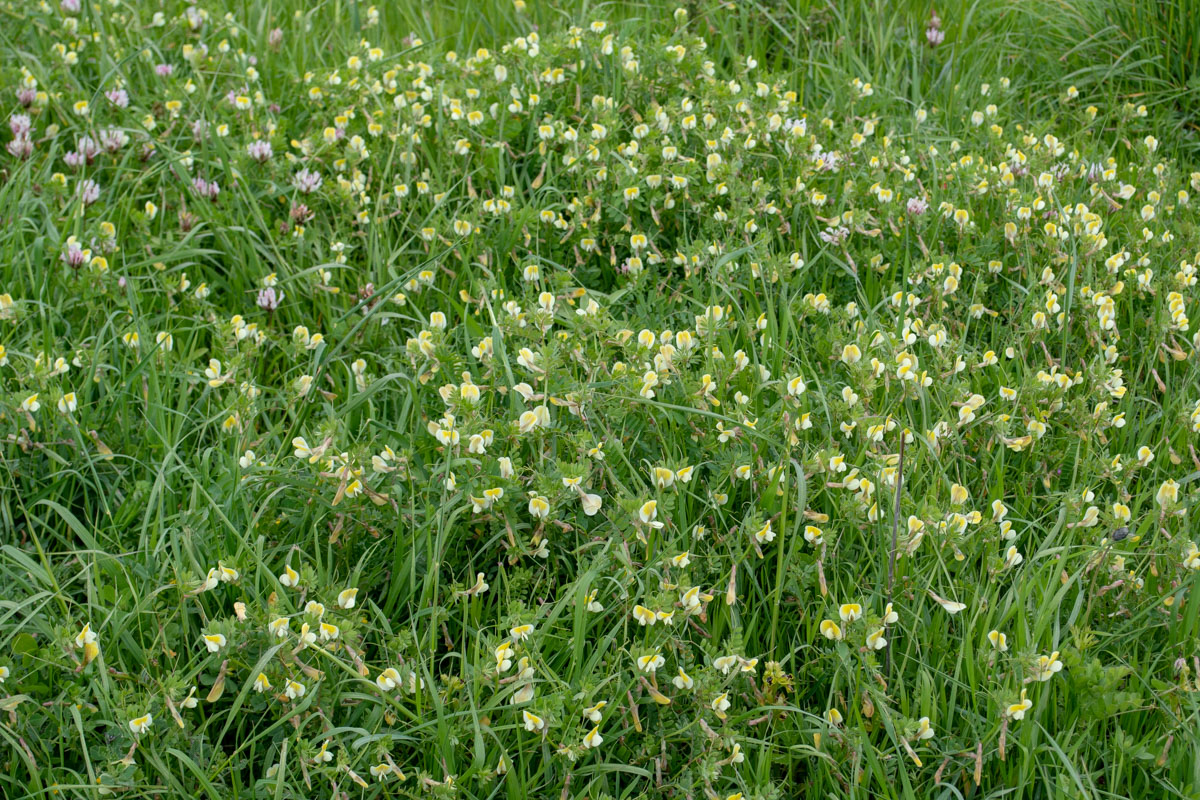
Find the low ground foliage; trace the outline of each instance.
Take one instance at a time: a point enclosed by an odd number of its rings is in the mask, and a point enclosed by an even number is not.
[[[5,796],[274,798],[371,797],[953,797],[1020,791],[1031,797],[1197,796],[1200,601],[1194,505],[1200,406],[1195,308],[1200,174],[1162,155],[1149,110],[1121,98],[1056,87],[1054,117],[1030,118],[1023,87],[1002,70],[954,86],[947,104],[875,90],[868,74],[836,80],[810,109],[788,75],[708,38],[724,7],[682,9],[620,24],[567,18],[469,52],[395,33],[372,6],[226,10],[215,4],[64,3],[16,11],[2,76],[8,129],[0,162],[0,428],[4,489],[0,507],[0,696]]]

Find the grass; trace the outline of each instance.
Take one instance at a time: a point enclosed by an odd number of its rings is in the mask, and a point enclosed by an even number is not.
[[[1200,796],[1200,603],[1194,513],[1200,398],[1194,329],[1199,178],[1187,115],[1191,18],[1183,2],[1134,11],[1102,2],[953,3],[936,9],[944,41],[931,47],[927,4],[791,2],[725,4],[547,3],[305,4],[128,3],[0,8],[1,93],[11,122],[0,167],[0,733],[6,744],[0,794],[11,797],[240,798],[474,797],[883,798]]]

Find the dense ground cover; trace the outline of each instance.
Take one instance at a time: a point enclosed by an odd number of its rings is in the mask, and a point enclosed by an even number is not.
[[[346,797],[1196,797],[1200,789],[1200,612],[1194,479],[1200,474],[1200,336],[1194,331],[1200,178],[1173,114],[1085,74],[1036,72],[968,20],[1013,24],[994,8],[964,5],[952,21],[892,8],[652,7],[514,8],[461,19],[360,5],[66,3],[5,9],[0,214],[0,693],[4,796],[273,798]],[[865,35],[855,51],[814,34],[841,24]]]

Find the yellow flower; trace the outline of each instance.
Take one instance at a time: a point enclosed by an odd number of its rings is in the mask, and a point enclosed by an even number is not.
[[[216,388],[225,382],[225,376],[221,375],[222,366],[220,361],[216,359],[210,359],[208,366],[203,372],[208,379],[208,386]]]
[[[601,711],[607,706],[608,702],[602,700],[583,711],[583,715],[593,723],[599,723],[602,718]]]
[[[636,661],[638,669],[644,672],[652,674],[654,673],[665,664],[665,659],[656,651],[652,653],[638,657]]]
[[[486,583],[484,573],[480,572],[476,575],[476,580],[472,587],[466,590],[465,593],[469,595],[474,596],[484,593],[489,589],[489,585]]]
[[[928,717],[923,717],[918,720],[917,730],[914,738],[918,741],[930,739],[935,735]]]
[[[663,467],[655,467],[652,471],[652,478],[654,485],[661,489],[669,488],[673,485],[676,476],[673,470]]]
[[[841,628],[832,620],[826,619],[820,623],[820,631],[827,639],[834,640],[840,640],[844,637]]]
[[[222,634],[216,634],[206,634],[202,635],[202,640],[206,647],[209,653],[215,653],[227,645],[226,637]]]
[[[98,643],[98,638],[94,631],[90,628],[90,623],[85,623],[83,627],[75,638],[75,647],[85,650],[88,645],[94,645]]]
[[[1059,652],[1055,651],[1049,656],[1042,655],[1038,657],[1035,668],[1035,676],[1038,681],[1048,681],[1055,674],[1063,669],[1063,664],[1058,658]]]
[[[286,565],[284,573],[277,577],[282,586],[293,588],[299,588],[300,576],[290,565]]]
[[[311,449],[306,440],[302,437],[295,437],[292,441],[295,457],[299,459],[308,459],[310,463],[315,463],[320,457],[320,453]]]
[[[599,731],[599,727],[594,727],[589,733],[585,735],[582,745],[585,749],[590,749],[598,747],[602,744],[604,740]]]
[[[965,609],[966,605],[960,602],[945,600],[944,599],[935,597],[936,601],[949,613],[953,615],[958,613]]]
[[[710,706],[719,719],[725,720],[727,716],[725,712],[730,708],[731,704],[728,698],[728,692],[724,692],[713,699]]]
[[[402,680],[398,671],[394,668],[389,667],[382,672],[376,679],[376,683],[383,691],[390,691],[398,687]]]
[[[1004,715],[1014,720],[1022,720],[1025,714],[1033,705],[1032,701],[1027,698],[1026,694],[1026,690],[1022,689],[1019,702],[1009,705],[1005,710]]]
[[[505,641],[500,644],[494,652],[497,663],[497,670],[502,673],[508,670],[512,665],[511,657],[513,650],[513,646],[511,641]]]
[[[528,508],[531,515],[537,519],[543,519],[547,518],[550,512],[550,504],[544,497],[536,496],[530,499]]]
[[[1182,562],[1182,566],[1186,569],[1193,570],[1200,570],[1200,549],[1195,542],[1189,542],[1187,550],[1184,555]]]
[[[600,510],[602,506],[602,499],[600,495],[596,494],[581,492],[580,496],[582,508],[586,516],[595,516]]]
[[[1161,507],[1165,509],[1178,503],[1179,495],[1179,485],[1174,479],[1168,479],[1159,488],[1156,494],[1156,503]]]

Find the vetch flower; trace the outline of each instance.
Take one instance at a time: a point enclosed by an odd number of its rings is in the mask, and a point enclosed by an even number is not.
[[[530,732],[539,732],[544,730],[546,726],[545,720],[525,709],[522,713],[522,717],[525,729]]]
[[[775,534],[772,528],[770,519],[759,530],[754,533],[754,537],[757,542],[761,544],[771,542],[775,538]]]
[[[543,520],[547,518],[550,512],[550,504],[544,497],[536,496],[530,499],[528,508],[531,515],[536,519]]]
[[[284,573],[278,576],[279,583],[286,587],[295,588],[299,588],[300,575],[289,565],[286,564]]]
[[[848,603],[842,605],[839,609],[839,616],[845,622],[854,622],[862,617],[862,608],[860,604],[854,603]]]
[[[586,749],[598,748],[603,742],[604,740],[599,731],[599,727],[595,727],[586,734],[581,745]]]
[[[358,588],[348,588],[339,593],[337,600],[337,607],[348,610],[355,607]]]
[[[715,697],[710,704],[710,708],[714,711],[718,718],[724,720],[727,716],[725,712],[732,706],[728,698],[728,692],[724,692]]]
[[[1157,504],[1165,510],[1173,507],[1178,503],[1179,497],[1179,485],[1174,479],[1169,479],[1162,483],[1156,493],[1155,499]]]
[[[840,640],[844,637],[841,628],[832,620],[826,619],[821,622],[820,627],[820,631],[827,639],[834,640]]]
[[[921,717],[918,721],[916,731],[913,738],[918,741],[923,741],[933,738],[935,734],[928,717]]]
[[[496,660],[498,673],[503,673],[510,669],[512,665],[511,657],[513,652],[513,646],[511,641],[502,642],[495,650],[494,655]]]
[[[656,651],[636,658],[637,667],[640,671],[652,674],[654,673],[665,664],[665,658]]]
[[[1063,663],[1058,659],[1059,654],[1057,650],[1048,656],[1044,655],[1038,656],[1035,665],[1034,675],[1037,681],[1048,681],[1055,674],[1063,669]]]
[[[397,688],[400,684],[402,679],[398,671],[394,668],[389,667],[384,670],[380,674],[376,679],[376,683],[383,691],[391,691]]]
[[[1032,701],[1027,698],[1026,690],[1022,689],[1019,701],[1007,706],[1004,711],[1004,715],[1013,720],[1020,720],[1024,718],[1025,714],[1033,705]]]
[[[953,615],[963,611],[967,606],[960,602],[947,600],[942,598],[931,592],[928,592],[931,596],[944,610]]]

